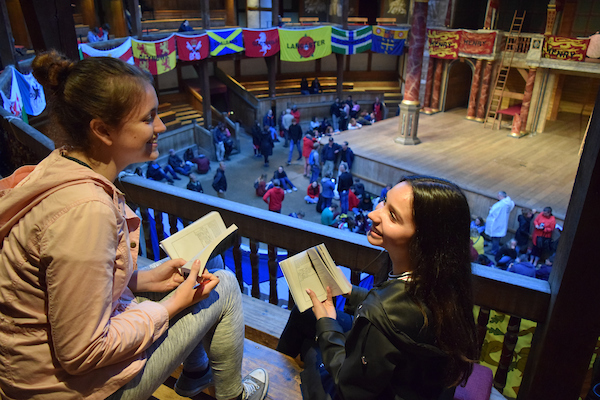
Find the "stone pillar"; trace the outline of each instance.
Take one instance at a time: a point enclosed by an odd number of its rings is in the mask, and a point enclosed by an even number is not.
[[[426,25],[428,6],[428,0],[415,0],[414,4],[412,25],[411,23],[409,51],[407,66],[407,75],[405,83],[405,88],[404,99],[400,106],[400,136],[395,139],[396,142],[406,145],[412,145],[419,144],[420,140],[417,138],[418,116],[420,107],[419,96],[421,73],[423,58],[423,53],[426,36]]]
[[[531,101],[536,74],[538,68],[530,68],[526,83],[525,90],[520,115],[521,119],[521,123],[519,133],[522,137],[526,132],[526,128],[529,110],[530,109]]]
[[[426,87],[424,97],[423,107],[423,111],[427,114],[431,114],[431,98],[433,81],[434,65],[436,58],[432,57],[429,57],[427,74],[426,81]]]
[[[472,80],[471,88],[466,118],[470,120],[474,120],[476,115],[477,105],[477,99],[480,85],[482,64],[482,60],[477,60],[476,62],[475,69]]]
[[[440,102],[441,80],[442,72],[444,63],[444,59],[439,59],[436,63],[435,75],[434,76],[432,97],[431,106],[431,112],[439,112],[440,110],[439,106]]]
[[[483,79],[477,110],[477,114],[476,121],[480,122],[484,122],[485,118],[486,108],[487,108],[489,92],[491,79],[493,62],[488,60],[483,73]]]

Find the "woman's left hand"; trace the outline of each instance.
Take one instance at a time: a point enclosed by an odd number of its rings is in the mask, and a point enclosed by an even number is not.
[[[313,305],[312,309],[314,313],[317,320],[324,317],[335,319],[337,315],[334,302],[332,296],[331,289],[327,286],[327,298],[322,302],[319,301],[315,293],[310,289],[306,289],[312,301]]]
[[[168,292],[178,287],[184,280],[184,278],[178,269],[185,264],[185,260],[181,259],[174,259],[166,261],[155,268],[150,270],[136,271],[132,277],[129,284],[130,289],[134,292]]]

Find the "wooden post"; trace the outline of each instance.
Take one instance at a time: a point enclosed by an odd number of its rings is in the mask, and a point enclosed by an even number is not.
[[[241,239],[241,235],[236,234],[233,245],[232,253],[233,255],[235,271],[238,278],[238,282],[240,285],[240,289],[243,289],[242,278],[242,260]]]
[[[341,99],[343,96],[343,87],[344,59],[345,59],[344,55],[336,53],[337,74],[336,89],[337,96]],[[349,0],[339,0],[342,1],[342,29],[347,30],[348,28],[348,20],[349,4]]]
[[[94,0],[81,0],[79,5],[81,12],[83,23],[92,29],[98,25],[98,18],[96,12],[95,4]]]
[[[562,233],[549,281],[551,292],[551,298],[546,321],[537,326],[518,398],[535,400],[550,399],[575,399],[579,396],[590,359],[600,333],[600,320],[598,310],[600,302],[600,291],[598,285],[600,274],[594,249],[597,244],[595,233],[600,216],[600,145],[600,92],[589,126]],[[552,367],[558,361],[561,367]]]
[[[277,270],[278,266],[277,259],[277,247],[270,245],[268,247],[268,259],[269,281],[270,287],[269,298],[269,302],[276,305],[278,304],[277,287],[276,281],[277,279]]]
[[[16,60],[16,56],[14,48],[14,41],[11,26],[5,1],[1,0],[0,1],[0,69],[4,69],[6,66],[11,65],[18,67]]]
[[[4,0],[3,2],[6,6],[7,11],[13,38],[16,45],[20,45],[28,48],[32,47],[21,6],[19,0]]]
[[[131,21],[130,20],[131,26],[131,35],[141,40],[143,35],[142,29],[141,18],[141,11],[139,5],[139,0],[126,0],[128,9],[129,9]]]
[[[210,82],[208,72],[208,59],[204,59],[199,62],[197,70],[201,84],[201,93],[203,105],[204,128],[209,129],[212,125],[211,95],[210,88]],[[210,15],[209,0],[200,0],[202,15],[202,26],[204,30],[210,29]]]
[[[258,254],[259,242],[253,239],[250,239],[250,254],[249,258],[250,258],[251,269],[253,272],[256,268],[257,271],[259,267],[259,256]],[[238,281],[240,284],[240,288],[243,289],[243,280],[241,268],[239,272],[236,269],[236,274],[238,277]]]
[[[34,49],[38,52],[55,49],[61,52],[74,61],[79,59],[79,54],[72,10],[70,2],[59,0],[21,0],[21,7],[30,11],[24,14],[28,30]]]
[[[146,246],[146,257],[152,260],[156,261],[152,245],[150,230],[149,215],[147,207],[140,207],[140,212],[142,219],[142,225],[144,234],[144,238]],[[142,239],[140,237],[140,242]]]

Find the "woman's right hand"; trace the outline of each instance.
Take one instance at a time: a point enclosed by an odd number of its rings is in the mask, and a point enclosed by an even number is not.
[[[206,299],[219,282],[218,277],[206,271],[199,277],[199,272],[201,265],[200,261],[196,260],[193,264],[188,276],[167,299],[160,302],[167,309],[170,319],[186,308],[203,300]],[[196,284],[200,284],[197,288],[193,288]]]

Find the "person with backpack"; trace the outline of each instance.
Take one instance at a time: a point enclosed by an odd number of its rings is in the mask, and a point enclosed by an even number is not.
[[[310,133],[306,133],[303,138],[302,155],[304,159],[304,178],[310,178],[310,173],[309,158],[313,148],[313,144],[316,139]]]
[[[213,189],[217,192],[218,196],[225,199],[225,193],[227,189],[227,181],[225,175],[225,163],[220,161],[219,166],[216,172],[213,181],[212,185]]]
[[[319,142],[313,143],[313,148],[309,156],[308,162],[311,174],[310,179],[310,183],[318,181],[319,175],[321,170],[320,163]]]

